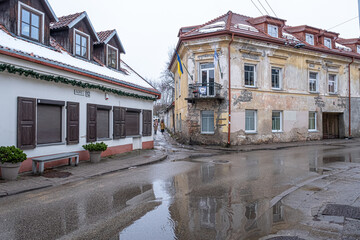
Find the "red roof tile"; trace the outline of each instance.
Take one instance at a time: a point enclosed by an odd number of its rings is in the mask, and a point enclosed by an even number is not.
[[[78,17],[85,12],[79,12],[81,13],[77,13],[65,16],[59,17],[59,21],[58,22],[54,22],[50,23],[50,29],[59,29],[64,28],[66,27]]]
[[[100,41],[98,42],[93,43],[96,44],[97,44],[105,42],[109,36],[115,32],[115,30],[106,30],[108,31],[97,32],[98,37]]]

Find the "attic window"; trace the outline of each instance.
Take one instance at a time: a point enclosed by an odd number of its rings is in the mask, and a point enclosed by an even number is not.
[[[19,35],[28,38],[32,40],[39,41],[43,40],[42,38],[43,34],[42,32],[43,30],[43,26],[42,28],[44,15],[43,13],[24,4],[19,2]]]
[[[359,53],[360,55],[360,45],[357,45],[357,53]]]
[[[78,56],[85,58],[89,58],[89,37],[88,35],[77,30],[75,30],[75,55]]]
[[[329,38],[324,38],[324,45],[327,47],[331,49],[332,48],[331,44],[332,46],[331,42],[331,39]]]
[[[314,35],[312,34],[307,34],[306,32],[306,42],[311,45],[314,45]]]
[[[118,49],[109,45],[107,45],[107,65],[112,68],[117,69],[118,63]]]
[[[273,37],[278,38],[278,28],[277,26],[268,24],[268,34]]]

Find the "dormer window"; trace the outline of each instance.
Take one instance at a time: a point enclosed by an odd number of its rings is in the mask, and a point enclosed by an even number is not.
[[[357,45],[357,53],[359,53],[360,55],[360,45]]]
[[[306,42],[311,45],[314,45],[314,35],[312,34],[307,34],[306,32]]]
[[[19,35],[36,41],[43,41],[42,36],[43,38],[43,29],[44,13],[41,12],[35,9],[20,2],[19,3],[19,22],[18,20],[19,28]]]
[[[112,45],[107,45],[107,65],[112,68],[117,69],[118,63],[118,49],[114,47],[110,46]]]
[[[75,48],[75,55],[78,56],[89,59],[89,35],[88,35],[77,30],[75,30],[75,42],[74,40]]]
[[[327,47],[331,49],[332,47],[331,39],[329,38],[324,38],[324,45]]]
[[[268,24],[268,33],[270,36],[278,38],[278,28],[277,26]]]

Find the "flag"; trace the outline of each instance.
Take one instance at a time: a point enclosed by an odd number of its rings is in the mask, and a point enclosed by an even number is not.
[[[177,56],[178,66],[178,71],[180,78],[183,73],[182,63],[180,57],[176,51]]]
[[[215,47],[214,58],[214,68],[216,68],[218,64],[219,59],[218,58],[218,54],[216,50],[216,49]]]

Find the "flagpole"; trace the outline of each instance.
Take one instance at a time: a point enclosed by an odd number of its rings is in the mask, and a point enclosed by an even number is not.
[[[184,63],[182,63],[182,64],[190,77],[193,82],[193,78],[191,74],[190,76],[190,74]]]

